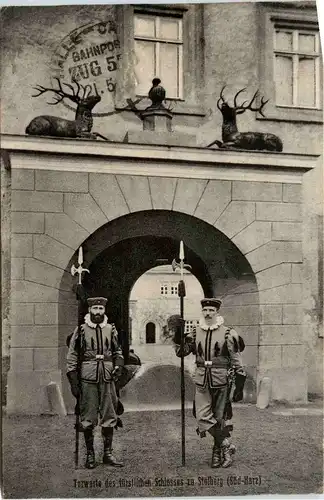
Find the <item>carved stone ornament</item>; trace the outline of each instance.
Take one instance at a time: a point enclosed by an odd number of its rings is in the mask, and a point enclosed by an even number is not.
[[[210,147],[216,144],[219,148],[228,149],[259,150],[276,151],[281,152],[283,149],[283,143],[279,137],[271,133],[251,132],[239,132],[237,126],[236,118],[238,114],[242,114],[247,110],[260,113],[264,118],[263,109],[267,102],[261,97],[260,105],[254,105],[259,96],[259,92],[257,90],[248,104],[246,100],[240,105],[236,102],[240,93],[244,92],[246,88],[239,90],[234,97],[234,106],[232,107],[226,102],[223,96],[224,86],[221,91],[220,97],[217,102],[217,108],[221,111],[223,119],[222,128],[222,141],[215,140],[206,147]]]
[[[69,138],[86,138],[95,139],[98,137],[109,140],[100,134],[91,132],[93,124],[92,110],[101,99],[99,95],[91,95],[91,86],[84,86],[73,80],[73,85],[68,83],[61,83],[60,79],[55,78],[59,88],[48,88],[38,85],[34,89],[39,93],[32,96],[37,97],[51,91],[54,95],[54,101],[47,104],[54,105],[60,103],[64,99],[68,99],[77,105],[74,121],[50,115],[43,115],[35,117],[26,128],[26,134],[40,136],[68,137]]]
[[[164,101],[166,96],[166,92],[164,88],[160,85],[162,81],[158,78],[154,78],[152,81],[152,87],[149,91],[148,96],[150,99],[152,103],[147,109],[152,108],[156,108],[165,109],[163,102]]]
[[[173,116],[171,108],[167,108],[164,104],[166,93],[165,89],[160,85],[162,81],[158,78],[154,78],[152,81],[152,86],[148,93],[148,96],[152,104],[143,110],[137,109],[136,104],[142,100],[141,98],[135,102],[130,99],[127,99],[128,107],[143,121],[143,130],[166,132],[172,132],[171,123]]]

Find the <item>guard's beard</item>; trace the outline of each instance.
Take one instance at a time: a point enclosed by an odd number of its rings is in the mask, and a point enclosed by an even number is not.
[[[90,313],[90,318],[93,323],[98,324],[102,323],[104,319],[104,314],[96,314]]]

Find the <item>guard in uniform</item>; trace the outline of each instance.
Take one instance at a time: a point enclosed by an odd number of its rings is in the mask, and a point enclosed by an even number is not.
[[[243,399],[243,389],[246,376],[243,366],[241,352],[245,346],[243,340],[235,330],[224,326],[224,318],[218,314],[222,301],[215,298],[206,298],[201,301],[202,309],[202,317],[194,330],[185,337],[183,356],[193,353],[196,357],[196,366],[193,377],[196,388],[195,393],[195,414],[198,426],[197,432],[201,437],[205,437],[207,430],[214,439],[211,468],[228,467],[232,464],[235,447],[229,440],[230,435],[226,420],[231,417],[231,405],[229,399],[229,394],[231,387],[231,375],[235,380],[235,389],[233,395],[233,401],[237,402]],[[175,334],[173,339],[177,356],[181,356],[180,338],[179,334],[181,330],[174,328]]]
[[[121,348],[118,341],[118,334],[114,325],[108,323],[108,319],[105,314],[106,298],[102,297],[88,298],[88,313],[85,317],[85,321],[79,331],[77,327],[71,337],[67,357],[67,374],[71,387],[72,393],[76,398],[80,397],[80,421],[85,441],[87,451],[85,467],[91,469],[95,467],[95,456],[93,444],[94,440],[93,431],[98,422],[98,415],[102,433],[104,448],[103,463],[120,468],[124,464],[116,460],[112,453],[113,431],[117,424],[117,409],[118,401],[115,384],[121,374],[124,361]]]

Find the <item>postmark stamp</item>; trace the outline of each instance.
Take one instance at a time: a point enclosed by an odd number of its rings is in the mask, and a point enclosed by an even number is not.
[[[74,81],[84,86],[91,86],[91,94],[100,96],[101,100],[93,116],[108,116],[115,113],[115,91],[118,84],[117,79],[118,68],[122,57],[122,49],[116,23],[114,19],[111,18],[103,22],[90,23],[82,26],[72,31],[66,36],[61,41],[54,52],[51,65],[52,69],[52,77],[60,78],[64,82],[71,84]],[[70,109],[74,109],[72,105],[63,102],[63,104]]]

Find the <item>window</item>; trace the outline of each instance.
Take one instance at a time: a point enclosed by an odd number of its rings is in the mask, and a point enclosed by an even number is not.
[[[169,283],[165,283],[160,285],[160,291],[161,295],[169,295],[178,296],[178,285],[176,284]]]
[[[204,55],[205,48],[204,39],[204,5],[200,3],[152,4],[116,5],[116,21],[120,35],[121,49],[123,54],[119,62],[120,84],[116,87],[115,100],[115,106],[118,111],[125,108],[126,100],[131,96],[139,95],[146,98],[154,77],[160,78],[166,90],[166,99],[177,99],[176,105],[172,106],[174,115],[184,116],[187,124],[188,117],[193,119],[194,126],[198,126],[204,123],[206,112],[203,93],[205,84]],[[148,99],[144,104],[149,105]]]
[[[146,96],[151,86],[152,78],[159,77],[167,91],[167,98],[182,98],[183,94],[183,40],[182,17],[174,17],[162,15],[135,13],[134,18],[135,71],[135,77],[137,82],[136,89],[136,94]]]
[[[156,342],[156,338],[155,325],[153,322],[149,322],[146,326],[146,343],[154,343]]]
[[[195,325],[196,327],[197,321],[193,320],[186,320],[185,323],[185,333],[190,333],[192,330]]]
[[[320,108],[320,43],[318,31],[301,29],[290,29],[277,23],[274,27],[274,70],[276,90],[276,104],[279,106],[284,106],[306,108]]]
[[[269,120],[292,121],[314,123],[323,123],[322,104],[322,89],[323,83],[320,41],[316,7],[310,2],[306,5],[302,2],[299,8],[295,2],[293,6],[288,8],[286,3],[276,6],[272,3],[261,3],[257,3],[258,16],[258,29],[260,53],[259,76],[259,83],[260,93],[268,102],[265,107],[265,118],[258,114],[256,118],[260,120]]]

